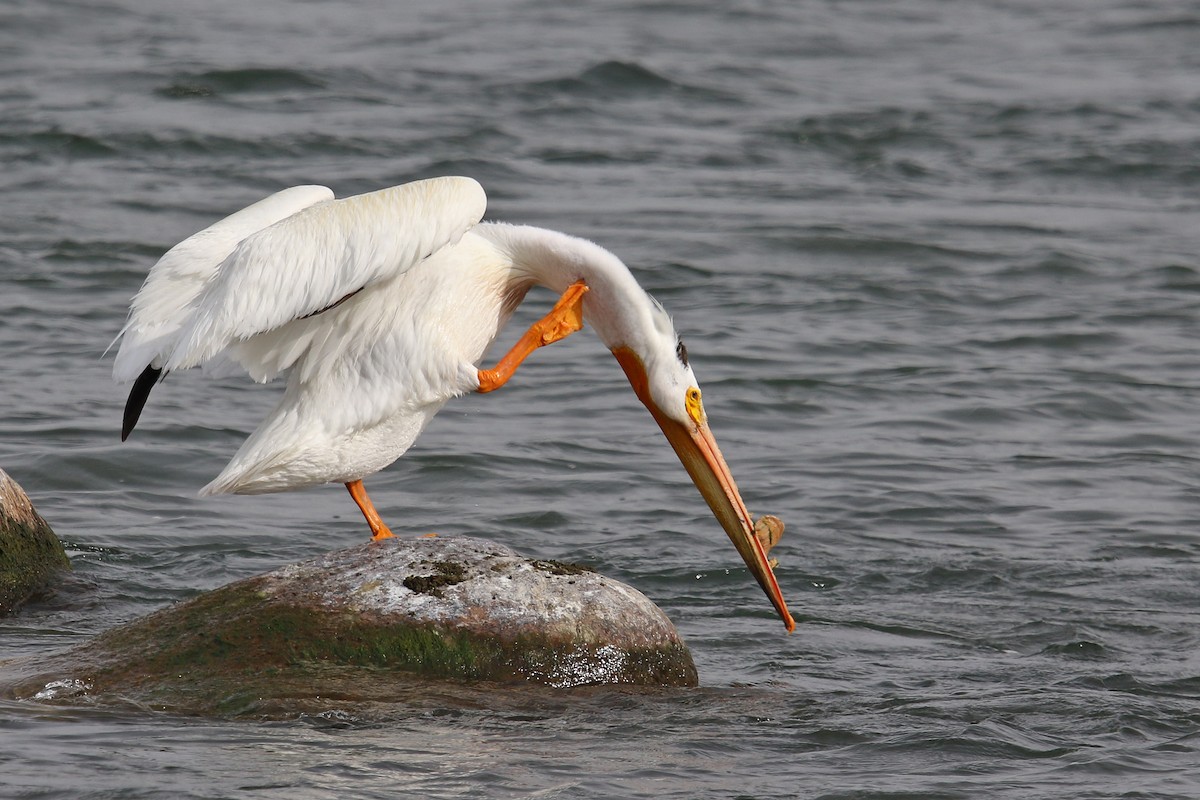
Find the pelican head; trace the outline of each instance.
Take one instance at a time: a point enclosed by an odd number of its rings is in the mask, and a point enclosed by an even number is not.
[[[642,334],[634,343],[613,347],[612,351],[625,372],[635,393],[657,422],[691,478],[790,632],[795,626],[762,546],[754,534],[754,522],[741,497],[737,486],[709,427],[699,386],[689,361],[686,347],[676,334],[665,312],[655,303],[653,326],[640,326]]]

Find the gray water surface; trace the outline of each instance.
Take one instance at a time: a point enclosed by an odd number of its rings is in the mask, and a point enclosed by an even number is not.
[[[351,710],[308,700],[292,712],[210,722],[143,708],[0,701],[0,796],[19,798],[968,798],[1189,798],[1200,796],[1200,459],[1196,344],[1200,330],[1200,5],[1169,2],[974,2],[488,3],[0,3],[0,466],[22,484],[70,547],[79,585],[0,624],[0,658],[49,653],[196,592],[364,539],[366,527],[341,487],[250,498],[195,498],[275,400],[279,388],[182,373],[156,390],[132,440],[117,441],[124,390],[111,384],[105,351],[148,267],[175,241],[282,186],[322,182],[343,196],[432,175],[471,174],[490,192],[489,217],[570,231],[611,248],[673,313],[702,384],[711,423],[751,509],[787,520],[779,578],[799,625],[788,637],[614,363],[589,332],[537,353],[501,393],[452,402],[408,455],[367,484],[393,529],[491,537],[532,556],[582,562],[645,591],[674,619],[694,652],[703,687],[688,691],[455,692]],[[538,293],[513,323],[514,335],[554,299]]]

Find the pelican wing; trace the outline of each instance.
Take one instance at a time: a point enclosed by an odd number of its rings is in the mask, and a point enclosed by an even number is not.
[[[167,371],[200,365],[245,341],[328,310],[357,293],[408,270],[439,249],[456,242],[481,219],[487,202],[482,187],[471,178],[453,177],[420,181],[363,195],[311,205],[245,238],[225,259],[210,282],[197,295],[162,366]],[[286,368],[294,357],[276,367]]]
[[[117,337],[121,342],[113,368],[114,379],[124,382],[136,378],[147,366],[160,367],[176,345],[179,332],[197,298],[241,241],[260,230],[315,204],[333,199],[333,192],[324,186],[297,186],[278,192],[231,215],[186,239],[168,250],[152,268],[140,290],[132,301],[128,321]]]

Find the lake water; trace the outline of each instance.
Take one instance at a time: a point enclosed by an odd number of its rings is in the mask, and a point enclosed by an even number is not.
[[[0,466],[22,484],[71,549],[78,584],[54,601],[0,621],[0,657],[46,654],[204,589],[363,540],[367,529],[341,486],[260,498],[195,498],[275,400],[279,388],[183,373],[157,389],[131,441],[117,441],[124,394],[103,354],[149,266],[176,240],[282,186],[322,182],[343,196],[437,174],[471,174],[490,192],[489,217],[570,231],[613,249],[673,313],[703,386],[711,423],[751,509],[787,520],[779,577],[799,626],[788,637],[605,349],[587,332],[536,354],[502,392],[452,402],[405,458],[367,484],[394,530],[492,537],[532,556],[585,563],[646,592],[671,616],[692,648],[703,684],[698,690],[507,692],[356,709],[308,704],[293,714],[208,721],[143,708],[0,701],[0,796],[16,798],[892,798],[1192,798],[1200,796],[1200,109],[1200,7],[1194,3],[737,0],[727,3],[378,2],[0,3]],[[512,326],[520,330],[553,299],[541,292]]]

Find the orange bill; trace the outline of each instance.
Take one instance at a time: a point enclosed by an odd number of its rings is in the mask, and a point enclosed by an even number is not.
[[[667,417],[650,398],[645,368],[639,357],[628,349],[620,348],[613,351],[638,396],[657,422],[691,478],[785,624],[788,631],[793,631],[795,626],[762,546],[754,534],[754,522],[741,498],[735,482],[711,432],[702,416],[697,423],[685,425]]]

